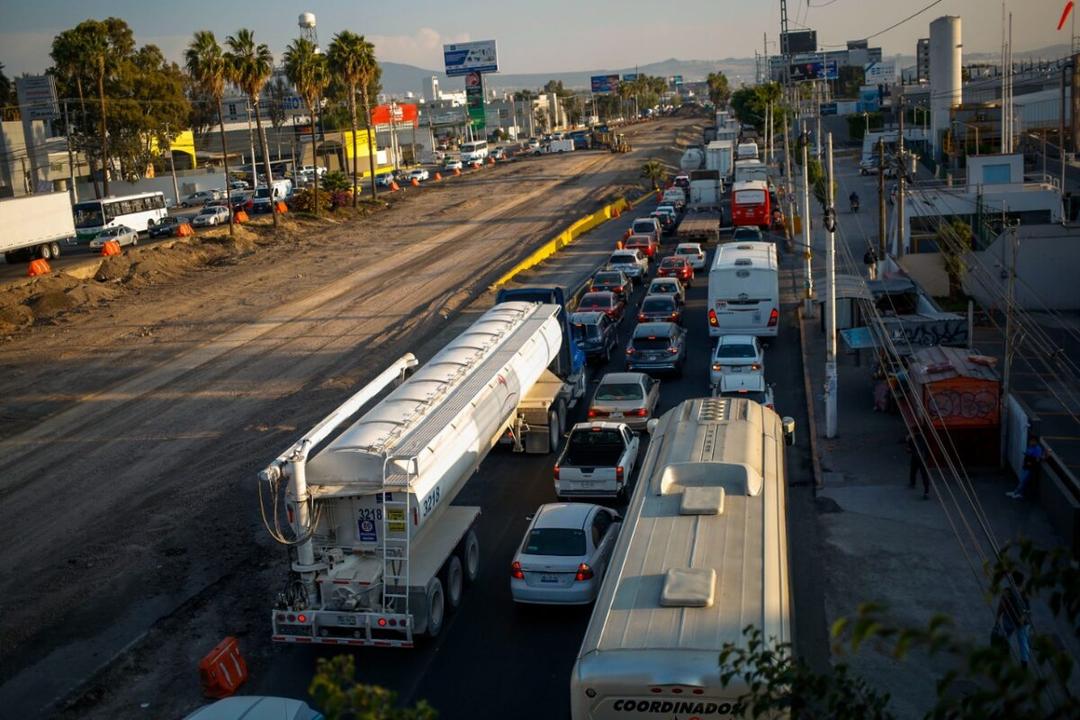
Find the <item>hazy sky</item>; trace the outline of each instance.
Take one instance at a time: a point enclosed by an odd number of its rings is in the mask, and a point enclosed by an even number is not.
[[[499,0],[492,2],[409,0],[402,2],[358,0],[170,0],[0,0],[0,59],[9,75],[41,71],[49,65],[48,51],[54,35],[88,17],[118,16],[130,23],[139,44],[154,42],[177,61],[195,29],[211,29],[220,37],[246,26],[278,56],[297,33],[297,17],[302,10],[316,12],[320,40],[324,45],[341,28],[361,33],[374,41],[379,59],[442,69],[442,43],[466,40],[497,39],[502,71],[520,73],[629,67],[669,58],[710,60],[728,57],[750,57],[763,46],[763,33],[768,33],[773,55],[779,26],[779,0],[543,0]],[[813,0],[789,0],[790,27],[813,26],[823,47],[879,32],[930,2],[926,0]],[[943,14],[962,15],[964,48],[970,52],[999,51],[1001,0],[943,0],[926,13],[870,41],[883,47],[885,55],[914,54],[916,39],[928,35],[928,22]],[[1014,48],[1019,51],[1069,41],[1069,27],[1057,32],[1055,27],[1066,0],[1008,0],[1013,17]]]

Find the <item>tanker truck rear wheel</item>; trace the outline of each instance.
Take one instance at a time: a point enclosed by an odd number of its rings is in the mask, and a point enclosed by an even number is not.
[[[461,549],[461,556],[464,573],[464,577],[465,583],[470,584],[474,583],[478,577],[480,569],[480,549],[478,540],[474,529],[470,529],[462,542]]]
[[[444,567],[442,575],[442,581],[445,589],[447,602],[450,610],[455,610],[460,607],[462,599],[463,589],[463,570],[461,561],[457,554],[452,554]]]
[[[437,637],[441,631],[445,617],[445,596],[442,583],[438,577],[431,579],[427,589],[427,635],[432,638]]]

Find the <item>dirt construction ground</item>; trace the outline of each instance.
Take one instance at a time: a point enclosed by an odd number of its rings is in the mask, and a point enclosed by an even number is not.
[[[257,648],[248,659],[257,673],[266,614],[284,567],[284,552],[268,538],[259,518],[255,474],[354,389],[407,350],[425,357],[438,348],[422,345],[492,281],[559,228],[621,195],[640,192],[640,164],[653,156],[677,162],[676,135],[693,136],[694,119],[669,118],[628,128],[633,153],[586,152],[524,160],[405,194],[368,218],[339,222],[289,218],[277,234],[266,227],[242,229],[236,237],[135,249],[103,266],[96,281],[56,277],[0,294],[0,487],[2,563],[0,590],[0,707],[17,717],[128,717],[124,710],[147,702],[145,717],[176,717],[199,703],[194,664],[225,633],[251,637]]]

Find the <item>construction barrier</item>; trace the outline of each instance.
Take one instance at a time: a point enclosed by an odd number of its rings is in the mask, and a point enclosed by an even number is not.
[[[457,168],[455,168],[453,173],[455,177],[456,176],[460,176],[462,173],[461,169]]]
[[[437,172],[436,172],[434,176],[434,180],[437,182],[442,180],[443,179],[441,173]]]
[[[190,223],[184,223],[178,224],[177,231],[177,237],[189,237],[195,234],[193,229]]]
[[[283,201],[278,201],[275,205],[274,209],[276,213],[281,214],[287,214],[288,210],[287,204]]]
[[[490,289],[495,289],[511,280],[518,274],[537,265],[571,243],[579,237],[614,217],[614,213],[619,212],[630,206],[624,198],[620,198],[613,203],[605,206],[599,210],[576,221],[563,231],[543,245],[493,283]]]
[[[420,181],[416,178],[412,178],[410,181],[410,185],[413,187],[420,187]]]
[[[496,161],[494,157],[489,157],[488,160],[488,164],[493,167],[496,163]]]
[[[48,262],[48,261],[42,258],[38,258],[29,263],[28,272],[28,277],[35,277],[45,275],[51,273],[51,267]]]
[[[121,248],[118,242],[114,240],[109,240],[103,244],[100,252],[101,256],[113,256],[120,255],[122,252]]]
[[[400,187],[395,180],[390,183],[390,188],[391,192],[395,192],[401,189],[400,188]]]
[[[235,222],[240,224],[248,222],[250,218],[247,213],[243,210],[239,210],[235,212],[234,219]]]
[[[235,637],[229,636],[224,639],[200,661],[198,666],[203,693],[210,698],[222,698],[230,696],[248,679],[248,670],[246,664],[239,651],[238,641]]]

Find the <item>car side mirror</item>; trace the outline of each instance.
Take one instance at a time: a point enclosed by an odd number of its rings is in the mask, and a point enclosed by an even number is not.
[[[648,420],[646,426],[648,431],[650,435],[654,433],[659,423],[659,420],[655,418]]]
[[[534,516],[535,515],[531,514],[525,516],[526,521],[530,522],[533,520]]]
[[[795,444],[795,419],[789,416],[782,417],[782,425],[785,445],[792,446]]]

